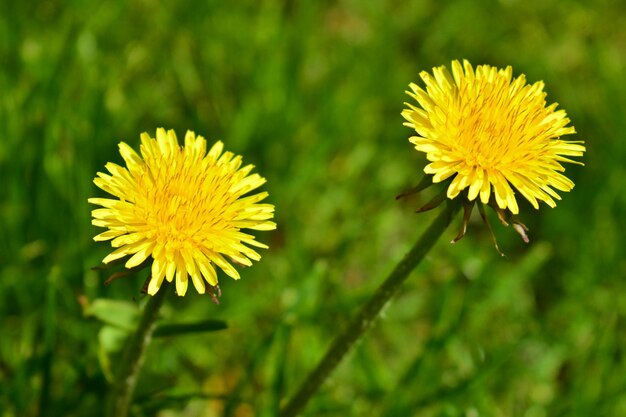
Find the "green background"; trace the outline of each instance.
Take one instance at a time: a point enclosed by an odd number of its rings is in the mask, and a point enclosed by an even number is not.
[[[117,299],[131,305],[145,299],[139,292],[147,273],[103,286],[107,273],[92,270],[110,250],[108,243],[94,243],[87,198],[103,195],[91,182],[107,161],[122,163],[116,144],[122,140],[137,148],[141,132],[173,127],[181,139],[188,128],[212,141],[219,139],[268,179],[269,202],[275,204],[278,229],[258,236],[271,247],[237,282],[220,275],[223,294],[219,307],[191,289],[185,298],[168,300],[162,315],[172,323],[214,318],[228,321],[228,330],[155,339],[138,386],[136,415],[189,416],[274,416],[280,401],[293,392],[355,310],[369,296],[435,215],[412,213],[431,193],[397,202],[393,196],[418,182],[425,159],[412,148],[400,114],[409,82],[418,82],[418,72],[465,57],[475,64],[508,65],[532,82],[544,79],[549,102],[560,102],[587,146],[583,167],[568,164],[566,173],[577,185],[553,210],[544,205],[537,211],[522,201],[520,218],[530,227],[530,245],[489,215],[505,257],[499,257],[480,218],[473,218],[466,238],[450,246],[460,219],[445,234],[373,328],[304,411],[307,416],[626,416],[625,322],[626,318],[626,209],[626,82],[626,8],[621,1],[310,1],[172,2],[148,0],[102,2],[50,1],[0,2],[0,416],[99,416],[106,389],[108,337],[101,322],[85,313],[97,298]]]

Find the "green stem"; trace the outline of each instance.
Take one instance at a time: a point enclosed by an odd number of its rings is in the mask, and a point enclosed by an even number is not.
[[[121,366],[109,398],[107,413],[107,417],[127,417],[135,388],[139,371],[142,365],[145,352],[151,341],[159,311],[162,305],[169,288],[169,283],[164,281],[159,291],[154,295],[149,298],[144,308],[142,316],[135,332],[131,337],[126,348]]]
[[[391,273],[369,300],[361,309],[344,330],[334,341],[325,355],[318,365],[306,378],[296,393],[281,411],[280,417],[293,417],[298,415],[351,348],[370,327],[382,309],[399,290],[413,269],[417,266],[450,224],[453,216],[459,209],[459,205],[448,201],[443,210]]]

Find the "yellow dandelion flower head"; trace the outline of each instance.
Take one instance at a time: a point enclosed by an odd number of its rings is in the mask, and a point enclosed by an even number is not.
[[[205,294],[206,284],[216,287],[218,280],[215,265],[236,280],[240,276],[229,260],[247,266],[251,265],[251,260],[260,260],[260,255],[250,247],[268,248],[240,229],[267,230],[275,229],[276,225],[273,221],[274,205],[258,203],[269,195],[265,192],[245,196],[266,182],[259,174],[250,174],[253,165],[242,166],[242,157],[223,151],[223,142],[217,141],[207,153],[207,141],[189,130],[185,135],[184,146],[180,147],[174,131],[158,128],[155,140],[146,133],[141,134],[140,155],[124,142],[119,143],[120,153],[126,164],[126,168],[110,162],[105,165],[110,174],[98,173],[93,183],[116,198],[90,198],[89,202],[103,207],[92,211],[93,225],[109,229],[94,237],[95,242],[110,240],[115,250],[103,259],[104,263],[127,257],[126,268],[133,268],[152,257],[151,276],[147,290],[150,295],[156,294],[165,279],[170,282],[175,278],[177,295],[185,295],[190,277],[198,293]]]
[[[499,209],[518,214],[519,210],[513,187],[537,209],[539,200],[553,207],[560,198],[556,191],[570,191],[575,184],[563,174],[562,162],[579,163],[569,158],[582,156],[585,148],[580,141],[564,141],[559,138],[576,132],[563,110],[556,110],[557,102],[547,106],[543,82],[527,84],[524,74],[513,79],[511,66],[501,69],[487,65],[478,65],[475,70],[467,60],[462,63],[453,60],[451,73],[443,66],[434,68],[432,74],[423,71],[420,75],[425,84],[425,90],[412,82],[408,93],[420,106],[408,104],[402,115],[406,120],[405,125],[415,130],[417,134],[409,139],[418,151],[425,153],[429,163],[424,169],[425,173],[433,175],[432,182],[437,183],[453,177],[447,189],[447,197],[453,199],[467,188],[467,200],[474,201],[478,196],[484,205],[493,198]]]

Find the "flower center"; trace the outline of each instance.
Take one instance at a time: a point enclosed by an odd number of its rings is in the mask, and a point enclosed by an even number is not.
[[[490,85],[485,85],[486,94],[480,98],[466,99],[459,103],[459,108],[451,110],[449,114],[453,119],[450,123],[456,127],[448,130],[454,134],[451,141],[458,161],[464,161],[468,167],[476,167],[492,169],[497,169],[508,160],[508,156],[517,148],[519,137],[512,128],[516,126],[517,112],[512,107],[511,102],[503,98],[501,92],[491,91]],[[466,112],[462,109],[472,109]]]
[[[136,204],[141,216],[145,220],[146,228],[153,233],[159,242],[167,243],[168,249],[176,249],[185,242],[189,242],[205,240],[200,234],[207,231],[207,226],[211,226],[221,221],[221,216],[215,209],[216,205],[210,203],[218,199],[215,190],[202,184],[213,182],[211,173],[199,166],[185,166],[181,167],[174,161],[161,161],[158,166],[179,166],[178,169],[168,169],[156,171],[149,163],[140,183],[140,190],[143,194]]]

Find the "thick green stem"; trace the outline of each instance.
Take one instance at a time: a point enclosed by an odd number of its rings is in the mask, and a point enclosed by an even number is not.
[[[128,343],[119,372],[116,377],[116,380],[111,390],[107,410],[107,417],[127,417],[135,388],[139,371],[142,365],[145,352],[151,341],[153,332],[155,328],[159,312],[169,288],[169,283],[165,280],[160,289],[155,295],[150,297],[144,308],[143,313],[137,328]]]
[[[351,348],[370,327],[382,309],[398,291],[406,280],[410,273],[421,261],[434,244],[446,229],[459,208],[457,204],[448,201],[443,210],[406,255],[347,326],[342,333],[338,335],[321,361],[303,382],[296,393],[281,411],[281,417],[293,417],[298,415]]]

